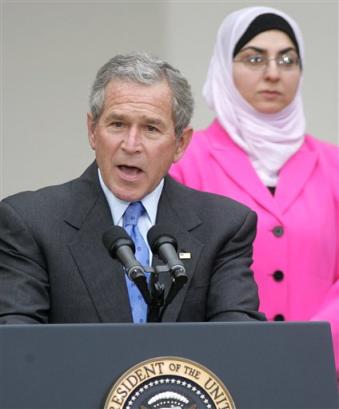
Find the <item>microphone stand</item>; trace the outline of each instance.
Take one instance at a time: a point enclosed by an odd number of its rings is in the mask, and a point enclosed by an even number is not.
[[[160,312],[162,307],[164,303],[164,295],[165,289],[164,284],[159,282],[159,274],[156,270],[151,274],[150,289],[150,295],[151,301],[150,301],[147,319],[147,322],[161,322],[161,316]]]
[[[177,274],[179,275],[172,274],[172,283],[170,289],[166,298],[165,304],[161,312],[160,317],[160,321],[162,321],[162,318],[168,306],[173,300],[184,285],[187,281],[188,278],[185,272],[182,274]]]
[[[131,278],[139,290],[145,302],[148,306],[150,305],[152,301],[150,295],[148,288],[147,283],[146,277],[144,275],[140,276],[142,275]]]
[[[146,280],[137,282],[137,278],[134,280],[142,295],[148,307],[147,322],[161,322],[164,314],[169,304],[170,304],[187,281],[187,276],[185,271],[179,267],[173,271],[170,270],[167,264],[165,265],[150,267],[144,267],[145,271],[151,272],[150,289],[147,288]],[[165,295],[165,285],[159,282],[159,274],[164,273],[171,273],[172,279],[172,284],[165,300],[164,293]]]

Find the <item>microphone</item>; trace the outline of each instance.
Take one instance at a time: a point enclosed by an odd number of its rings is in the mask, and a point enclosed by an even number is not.
[[[177,242],[172,232],[173,230],[171,226],[161,225],[155,225],[148,231],[147,238],[150,246],[153,253],[158,254],[162,261],[167,265],[172,276],[172,283],[166,298],[165,303],[159,318],[160,322],[168,306],[173,300],[184,285],[188,279],[185,268],[177,254]]]
[[[167,264],[172,275],[174,279],[180,278],[185,283],[187,280],[186,270],[182,262],[179,258],[177,254],[177,242],[172,232],[172,227],[164,225],[155,225],[148,231],[147,238],[151,249],[153,253],[158,254],[162,261]]]
[[[133,241],[127,233],[122,227],[118,226],[113,226],[108,230],[104,233],[102,239],[104,244],[112,258],[119,260],[125,268],[128,278],[133,281],[141,277],[145,277],[145,271],[143,267],[135,257],[134,253],[135,251],[135,246]]]

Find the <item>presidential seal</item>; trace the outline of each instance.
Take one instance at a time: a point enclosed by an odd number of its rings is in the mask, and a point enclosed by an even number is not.
[[[204,366],[187,359],[176,357],[158,357],[137,364],[122,375],[112,387],[106,399],[104,409],[237,409],[229,392],[220,379]]]

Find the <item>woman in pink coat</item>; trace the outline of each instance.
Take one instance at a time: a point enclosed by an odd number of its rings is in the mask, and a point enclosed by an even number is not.
[[[253,270],[258,284],[262,310],[270,320],[303,320],[330,321],[332,330],[337,369],[339,375],[339,148],[305,134],[305,123],[300,89],[301,85],[303,64],[303,45],[302,36],[296,23],[283,12],[268,7],[252,7],[237,11],[226,17],[219,30],[203,93],[208,106],[216,112],[216,120],[206,129],[195,133],[183,159],[172,167],[171,174],[178,180],[191,187],[232,197],[253,209],[258,214],[258,230],[254,248]]]

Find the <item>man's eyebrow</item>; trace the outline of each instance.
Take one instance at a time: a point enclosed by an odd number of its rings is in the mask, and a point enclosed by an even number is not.
[[[144,122],[159,126],[164,125],[164,122],[160,119],[151,117],[144,115],[143,114],[142,119]]]
[[[116,120],[121,120],[126,119],[126,116],[125,115],[113,112],[109,114],[108,114],[106,118],[107,121]]]
[[[106,122],[117,121],[127,121],[129,120],[129,116],[125,114],[115,113],[117,112],[110,112],[112,113],[108,114],[105,120]],[[165,124],[163,120],[145,115],[141,115],[141,120],[145,123],[151,124],[157,126],[165,126]]]
[[[263,48],[253,46],[249,46],[241,49],[239,52],[240,53],[244,51],[250,50],[263,54],[267,54],[268,50]],[[290,51],[294,51],[297,52],[295,48],[293,47],[288,47],[278,51],[278,54],[282,54],[286,53]]]

